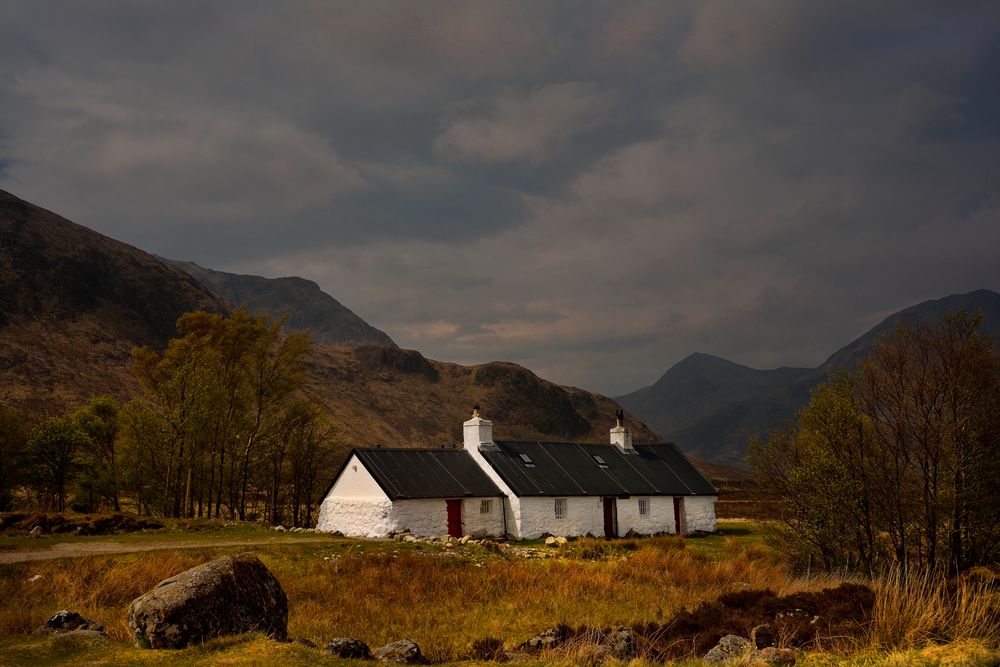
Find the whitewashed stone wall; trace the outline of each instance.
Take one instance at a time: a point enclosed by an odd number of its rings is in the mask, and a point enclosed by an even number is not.
[[[349,536],[364,536],[373,537],[383,535],[393,529],[393,504],[388,497],[356,456],[352,455],[334,485],[321,503],[317,523],[317,530],[329,532],[339,532]]]
[[[673,497],[657,496],[648,496],[649,508],[649,514],[645,516],[640,516],[639,505],[639,496],[633,496],[627,499],[618,499],[617,503],[619,535],[624,536],[631,530],[644,535],[666,532],[671,534],[676,532],[673,502]]]
[[[357,457],[353,455],[333,487],[321,503],[316,530],[331,532],[340,532],[348,536],[380,537],[389,532],[409,528],[412,533],[431,536],[447,535],[447,504],[445,499],[420,499],[391,501]],[[500,498],[492,498],[492,512],[485,516],[480,511],[482,498],[464,498],[462,511],[463,532],[476,536],[503,536],[502,502]]]
[[[468,498],[463,500],[462,516],[463,522],[463,533],[477,537],[504,537],[503,517],[504,503],[502,498]],[[481,513],[481,505],[484,500],[490,501],[490,512],[486,514]]]
[[[367,537],[376,537],[381,536],[394,529],[393,504],[389,497],[377,498],[353,498],[339,497],[329,494],[321,504],[316,530],[327,532],[340,532],[346,536]]]
[[[701,531],[708,532],[715,532],[717,528],[715,509],[716,496],[689,496],[684,499],[685,520],[687,532]]]
[[[414,534],[428,536],[440,536],[448,534],[446,499],[420,499],[391,501],[387,498],[357,498],[337,497],[331,493],[322,503],[316,530],[331,532],[339,531],[347,536],[380,537],[391,531],[400,531],[407,528]],[[465,498],[463,502],[463,533],[478,536],[503,536],[503,517],[499,498],[491,498],[491,512],[485,515],[480,512],[482,498]]]
[[[540,498],[520,498],[519,505],[517,536],[523,539],[535,539],[546,533],[567,536],[582,536],[588,533],[599,537],[604,535],[604,520],[603,497],[567,497],[567,514],[562,520],[555,517],[554,506],[555,497]],[[633,496],[627,499],[617,499],[618,534],[622,536],[633,530],[641,534],[676,533],[673,496],[649,496],[650,513],[646,516],[639,515],[638,496]],[[685,526],[687,532],[699,531],[714,532],[716,528],[714,505],[716,498],[712,496],[684,496]]]
[[[564,518],[555,518],[555,498],[551,497],[520,498],[520,510],[519,537],[526,539],[535,539],[546,533],[565,536],[580,536],[589,533],[595,536],[604,536],[603,506],[599,497],[566,497],[567,510]]]

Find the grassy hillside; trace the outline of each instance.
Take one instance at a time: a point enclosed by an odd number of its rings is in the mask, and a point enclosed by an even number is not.
[[[187,274],[136,248],[104,236],[0,190],[0,405],[14,406],[34,416],[54,415],[77,406],[94,394],[106,393],[121,397],[128,395],[135,386],[127,367],[132,347],[139,345],[163,346],[173,334],[177,317],[190,310],[227,311],[229,306]]]

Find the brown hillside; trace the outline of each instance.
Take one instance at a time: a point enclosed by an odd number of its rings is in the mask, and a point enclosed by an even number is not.
[[[479,403],[484,416],[494,421],[496,438],[606,442],[618,405],[612,399],[575,388],[560,386],[537,377],[532,371],[512,363],[496,362],[471,367],[429,360],[416,351],[381,347],[345,348],[316,347],[310,366],[309,393],[326,406],[337,429],[337,442],[344,450],[357,446],[414,446],[437,447],[457,445],[462,441],[461,423],[469,418],[472,406]],[[636,442],[660,442],[659,438],[640,422],[629,420]]]
[[[135,388],[126,364],[135,345],[163,346],[173,333],[176,320],[183,312],[199,309],[224,313],[230,307],[187,274],[138,249],[105,236],[0,190],[0,404],[19,408],[36,418],[73,409],[95,394],[105,393],[124,398]]]
[[[137,389],[128,367],[132,348],[139,344],[161,349],[174,334],[176,319],[184,312],[200,309],[223,313],[230,306],[184,272],[147,253],[101,235],[4,192],[0,192],[0,404],[19,408],[33,419],[72,411],[99,393],[126,399]],[[476,402],[495,423],[497,438],[606,441],[618,406],[612,399],[545,381],[521,366],[498,362],[469,367],[427,360],[418,352],[387,347],[340,348],[317,346],[310,363],[308,392],[325,404],[337,429],[337,441],[345,451],[352,446],[447,446],[461,442],[461,425]],[[636,441],[658,441],[657,437],[642,424],[632,420]]]

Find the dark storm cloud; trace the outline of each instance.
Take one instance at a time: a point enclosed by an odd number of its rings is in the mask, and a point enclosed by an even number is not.
[[[982,287],[1000,288],[1000,87],[1000,10],[991,3],[714,2],[606,3],[9,3],[0,8],[0,186],[142,248],[226,270],[308,276],[405,345],[442,359],[471,362],[500,358],[518,361],[553,379],[616,394],[651,381],[670,364],[696,349],[754,365],[814,364],[888,313],[919,300]]]

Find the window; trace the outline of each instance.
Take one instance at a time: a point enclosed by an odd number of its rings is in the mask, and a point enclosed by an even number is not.
[[[525,467],[531,468],[535,467],[535,465],[530,457],[526,454],[520,452],[519,456],[525,464]]]
[[[639,516],[649,516],[649,498],[640,497],[638,500]]]
[[[608,467],[605,460],[601,456],[597,455],[593,455],[593,458],[598,465],[602,469],[607,469]]]
[[[554,501],[554,510],[555,518],[560,519],[566,517],[567,511],[567,498],[556,498]]]
[[[481,501],[480,510],[480,514],[484,514],[484,515],[492,513],[492,500],[486,499]]]

